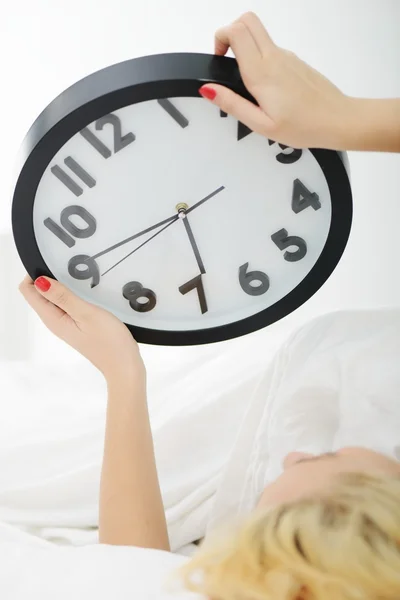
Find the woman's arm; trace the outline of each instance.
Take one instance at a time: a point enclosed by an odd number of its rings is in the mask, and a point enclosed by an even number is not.
[[[145,376],[124,379],[112,378],[108,380],[108,400],[105,439],[100,491],[99,534],[100,543],[120,545],[130,545],[170,551],[166,521],[157,473],[146,396]]]
[[[104,452],[100,496],[100,517],[99,534],[101,543],[120,545],[129,545],[166,550],[170,550],[166,522],[157,474],[146,396],[146,371],[136,343],[126,326],[113,315],[101,308],[84,301],[59,282],[47,277],[39,277],[34,283],[28,275],[19,287],[22,294],[50,331],[84,356],[101,372],[107,382],[108,398]]]
[[[373,99],[349,98],[349,110],[347,131],[345,130],[343,134],[343,139],[338,149],[351,150],[392,152],[395,153],[400,152],[400,99]]]

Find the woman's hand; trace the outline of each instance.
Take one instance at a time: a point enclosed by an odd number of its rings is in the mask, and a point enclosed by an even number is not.
[[[347,127],[352,123],[355,107],[354,99],[345,95],[327,79],[300,59],[294,54],[275,45],[258,17],[253,13],[247,13],[230,25],[217,31],[215,39],[215,54],[224,55],[231,48],[237,60],[243,81],[247,89],[257,102],[258,107],[223,86],[208,84],[200,89],[201,94],[256,132],[288,146],[296,148],[319,147],[331,149],[344,149]]]
[[[126,326],[112,314],[101,308],[93,305],[78,297],[58,281],[45,277],[39,277],[35,282],[27,275],[19,287],[24,297],[50,331],[69,345],[90,361],[103,374],[107,381],[114,381],[120,379],[130,379],[145,378],[145,369],[140,355],[138,346]]]

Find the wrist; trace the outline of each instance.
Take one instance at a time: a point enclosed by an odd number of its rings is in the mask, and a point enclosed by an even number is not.
[[[141,391],[146,391],[146,372],[144,366],[140,367],[132,368],[128,370],[115,370],[108,372],[105,376],[108,392],[109,394],[114,393],[119,395],[125,392],[129,393]]]
[[[368,99],[352,97],[347,97],[342,127],[340,127],[341,136],[338,141],[340,150],[369,151],[374,152],[400,152],[400,99]]]

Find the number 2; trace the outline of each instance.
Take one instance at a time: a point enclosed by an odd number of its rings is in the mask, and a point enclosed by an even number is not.
[[[130,144],[136,139],[134,134],[130,132],[122,136],[122,127],[120,117],[111,113],[102,117],[95,122],[95,126],[96,130],[103,130],[104,126],[108,124],[112,125],[113,129],[114,155]],[[105,158],[109,158],[112,154],[111,150],[86,126],[80,133],[83,138],[96,150]]]

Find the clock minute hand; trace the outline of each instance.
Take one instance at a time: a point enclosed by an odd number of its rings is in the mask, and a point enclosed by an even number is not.
[[[142,247],[148,243],[154,238],[160,234],[166,229],[179,219],[179,215],[175,215],[172,220],[168,218],[168,224],[166,225],[156,233],[153,235],[140,245],[130,252],[116,263],[113,265],[111,267],[101,274],[101,276],[103,276],[109,272],[134,253]]]
[[[186,210],[187,215],[188,214],[217,194],[221,192],[221,191],[225,189],[225,186],[220,186],[220,187],[210,194]]]
[[[129,237],[115,244],[96,254],[90,257],[93,260],[100,257],[125,244],[141,236],[146,234],[159,227],[166,224],[170,224],[176,220],[176,215],[172,215],[172,216],[168,218]]]

